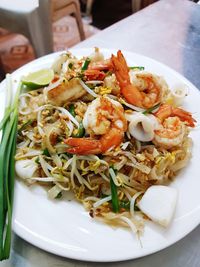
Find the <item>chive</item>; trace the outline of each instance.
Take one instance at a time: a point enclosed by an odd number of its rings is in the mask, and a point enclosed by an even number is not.
[[[12,114],[13,109],[9,109],[11,108],[7,109],[7,111],[5,113],[3,118],[0,123],[0,130],[2,130],[2,129],[6,123],[9,119],[10,117],[11,112]]]
[[[73,63],[71,61],[68,65],[69,69],[72,69],[73,65]]]
[[[72,158],[73,156],[73,155],[67,152],[64,152],[66,153],[62,153],[65,154],[67,157]]]
[[[14,188],[15,166],[15,162],[14,158],[16,147],[16,137],[18,117],[18,97],[21,90],[21,83],[17,90],[13,104],[11,100],[12,86],[10,75],[6,75],[7,86],[6,90],[7,94],[7,105],[5,110],[4,117],[0,124],[0,129],[2,132],[2,137],[0,141],[0,260],[9,258],[11,242],[11,228],[12,216],[13,200]]]
[[[134,70],[144,70],[146,68],[142,66],[132,66],[130,67],[129,68],[129,69]]]
[[[39,164],[40,162],[39,158],[38,156],[35,160],[35,163]]]
[[[76,116],[75,109],[75,108],[74,104],[70,104],[69,109],[70,114],[74,117]]]
[[[158,104],[148,109],[143,112],[144,115],[151,113],[153,110],[157,109],[160,105],[160,103],[158,103]]]
[[[77,134],[73,135],[72,136],[76,138],[80,138],[84,136],[85,134],[85,130],[83,126],[82,122],[80,122],[79,127]]]
[[[50,157],[50,154],[47,148],[44,149],[42,154],[48,157]]]
[[[6,189],[7,201],[8,205],[7,207],[8,211],[6,231],[5,237],[4,248],[4,258],[9,258],[11,243],[12,223],[12,213],[13,201],[14,187],[15,167],[15,161],[13,160],[15,155],[16,145],[16,133],[18,118],[17,113],[16,115],[10,137],[11,142],[9,142],[7,149],[8,155],[6,160],[8,161],[7,168],[7,174],[6,174],[8,178],[6,185]]]
[[[127,209],[125,210],[130,210],[130,201],[120,201],[119,204],[120,208]]]
[[[111,190],[112,202],[112,206],[113,212],[117,213],[118,211],[119,213],[119,203],[117,191],[117,187],[114,182],[110,174],[110,186]],[[110,169],[114,171],[115,172],[116,172],[113,167],[110,167],[109,171],[110,173]]]
[[[62,192],[59,192],[57,196],[56,195],[55,199],[60,199],[62,196]]]
[[[120,201],[119,204],[120,208],[127,209],[125,210],[130,210],[130,201]],[[141,210],[136,206],[136,205],[135,203],[134,208],[134,210],[137,211]]]
[[[29,120],[23,124],[18,131],[18,135],[19,133],[21,135],[23,130],[27,127],[27,126],[32,124],[33,120]]]
[[[149,142],[141,142],[141,145],[144,146],[153,145],[153,142],[151,141],[147,141]]]
[[[76,77],[74,78],[84,79],[84,74],[82,73],[78,73]]]
[[[86,59],[82,66],[81,70],[83,71],[88,69],[88,66],[91,61],[89,58],[86,58]]]

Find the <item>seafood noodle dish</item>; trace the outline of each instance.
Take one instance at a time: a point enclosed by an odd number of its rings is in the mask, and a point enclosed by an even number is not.
[[[17,144],[15,159],[15,170],[18,177],[28,186],[36,184],[45,188],[49,199],[65,200],[65,195],[73,193],[75,200],[83,204],[88,213],[94,220],[98,220],[116,227],[128,227],[138,236],[142,234],[146,219],[166,227],[171,223],[177,202],[177,190],[170,184],[176,177],[179,171],[188,164],[191,157],[192,140],[189,136],[190,132],[195,126],[196,122],[191,113],[182,106],[183,101],[187,101],[187,89],[184,85],[177,88],[170,88],[164,78],[154,73],[147,71],[144,66],[130,66],[120,50],[106,59],[99,49],[95,48],[93,53],[86,57],[78,58],[69,52],[62,53],[46,72],[51,74],[50,80],[45,84],[36,84],[32,82],[27,82],[26,76],[21,78],[24,91],[19,96],[19,110]],[[30,74],[36,78],[41,75],[41,71]]]

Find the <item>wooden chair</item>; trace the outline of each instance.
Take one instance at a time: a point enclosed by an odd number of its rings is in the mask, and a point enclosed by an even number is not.
[[[85,39],[85,35],[83,27],[82,19],[81,18],[80,5],[78,0],[50,0],[51,2],[51,8],[52,18],[53,22],[67,15],[72,15],[75,17],[79,32],[80,36],[80,39],[83,40]]]

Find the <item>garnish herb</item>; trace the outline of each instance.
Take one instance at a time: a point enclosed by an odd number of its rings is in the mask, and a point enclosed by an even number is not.
[[[120,201],[119,204],[120,208],[127,209],[125,210],[130,210],[130,201]],[[135,203],[134,208],[134,210],[137,211],[141,210],[136,206],[136,205]]]
[[[131,66],[133,67],[129,67],[129,69],[134,70],[142,70],[146,69],[142,66]]]
[[[127,209],[125,210],[130,210],[130,201],[120,201],[119,204],[120,208]]]
[[[69,69],[72,69],[73,65],[73,63],[71,61],[68,65]]]
[[[79,127],[77,134],[72,135],[73,137],[80,138],[84,136],[85,134],[85,130],[83,126],[82,122],[80,122]]]
[[[82,122],[80,122],[78,130],[76,134],[72,135],[72,137],[80,138],[84,136],[85,134],[85,130],[83,126]],[[74,118],[76,116],[75,109],[74,105],[72,103],[69,107],[69,111]]]
[[[38,156],[35,160],[35,163],[39,164],[40,162],[39,158]]]
[[[50,154],[47,148],[46,147],[43,151],[43,155],[46,155],[44,156],[50,157]]]
[[[62,196],[62,192],[59,192],[57,196],[56,195],[55,199],[60,199]]]
[[[18,134],[21,134],[22,132],[27,126],[32,124],[33,120],[29,120],[23,124],[20,128],[19,130],[18,128]]]
[[[13,202],[14,186],[15,166],[15,162],[14,157],[16,149],[16,138],[18,118],[18,99],[21,88],[21,83],[17,89],[13,103],[12,103],[11,99],[12,89],[12,83],[10,75],[6,76],[7,85],[6,89],[7,95],[7,104],[5,110],[4,117],[0,124],[1,137],[0,144],[0,260],[8,259],[10,254],[11,240],[11,234],[12,214]]]
[[[86,59],[82,66],[81,70],[83,71],[88,69],[88,66],[91,61],[90,58],[86,58]]]
[[[70,114],[74,117],[76,116],[75,109],[75,108],[74,104],[70,104],[69,109]]]
[[[143,112],[144,115],[151,113],[153,110],[157,109],[160,105],[160,103],[158,103],[158,104],[148,109]]]
[[[119,201],[117,191],[117,187],[114,182],[110,174],[110,186],[111,190],[112,202],[112,206],[113,212],[117,213],[118,211],[119,213]],[[115,171],[113,167],[110,167],[110,169],[112,169],[116,174],[116,169]]]

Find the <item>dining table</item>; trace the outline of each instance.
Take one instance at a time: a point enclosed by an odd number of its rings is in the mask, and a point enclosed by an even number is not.
[[[96,47],[114,49],[119,49],[137,53],[147,56],[163,63],[181,74],[200,89],[200,5],[188,0],[160,0],[153,4],[101,31],[88,39],[76,45],[75,48],[83,48]],[[98,267],[102,266],[147,267],[200,267],[200,225],[184,238],[167,248],[155,253],[141,258],[120,262],[103,263],[85,262],[62,257],[49,253],[38,248],[25,241],[13,232],[13,238],[10,258],[0,263],[0,267],[59,267],[94,266]]]

